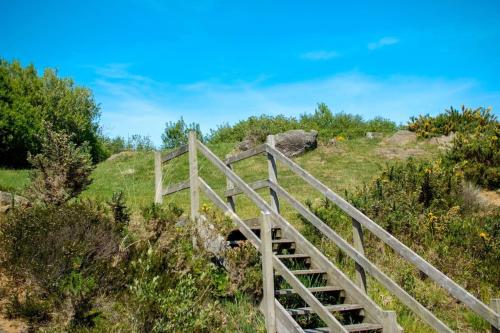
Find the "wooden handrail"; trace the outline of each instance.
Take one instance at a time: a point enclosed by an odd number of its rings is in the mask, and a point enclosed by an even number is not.
[[[163,163],[167,162],[169,161],[184,154],[188,152],[188,144],[184,144],[172,151],[171,151],[161,158],[162,162]]]
[[[267,152],[271,154],[304,180],[330,200],[335,203],[338,207],[365,227],[404,258],[413,264],[440,286],[449,292],[450,294],[463,303],[474,312],[483,318],[495,327],[500,329],[500,316],[490,308],[444,274],[377,224],[348,202],[327,187],[290,159],[273,147],[266,145]]]
[[[249,158],[262,153],[266,152],[266,144],[262,144],[260,145],[255,147],[237,154],[229,157],[224,160],[224,163],[227,165]]]
[[[396,283],[361,253],[359,252],[313,213],[280,186],[278,184],[270,183],[270,186],[305,218],[312,224],[324,235],[333,242],[343,251],[356,262],[360,265],[387,289],[398,297],[400,301],[413,311],[427,323],[439,332],[454,332],[432,313]]]

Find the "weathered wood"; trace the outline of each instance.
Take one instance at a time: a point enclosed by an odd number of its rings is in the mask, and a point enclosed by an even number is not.
[[[270,186],[291,205],[307,220],[312,224],[323,234],[332,241],[345,253],[354,260],[386,288],[395,295],[401,302],[407,306],[424,321],[439,332],[453,332],[447,326],[397,284],[350,244],[346,241],[315,215],[279,185],[270,183]],[[352,287],[349,292],[353,292]],[[384,320],[385,316],[381,319]]]
[[[266,147],[265,143],[255,147],[237,154],[229,157],[224,160],[224,163],[227,165],[249,158],[262,153],[266,152]]]
[[[269,182],[278,183],[277,176],[277,167],[276,162],[273,155],[267,152]],[[275,191],[270,187],[271,206],[275,211],[279,213],[280,211],[279,198]],[[270,134],[267,138],[267,145],[274,148],[275,146],[275,136]]]
[[[500,314],[500,299],[491,299],[490,304],[490,306],[494,312],[495,311],[498,314]],[[499,318],[499,322],[496,326],[496,327],[492,325],[491,328],[491,332],[494,333],[500,333],[500,320]]]
[[[188,152],[188,144],[185,144],[172,151],[168,153],[161,159],[162,163],[168,162],[169,161],[184,154]]]
[[[289,270],[274,254],[273,257],[273,265],[278,273],[292,286],[308,305],[312,307],[321,318],[333,332],[347,332],[337,320],[314,296]],[[223,201],[206,183],[203,179],[199,178],[200,187],[211,200],[235,221],[240,228],[241,232],[246,236],[257,249],[261,249],[261,242],[253,232],[249,228]],[[221,170],[226,170],[224,164],[202,144],[198,142],[200,149],[209,160],[213,160],[214,164]],[[237,175],[230,171],[228,174],[235,183],[239,186],[247,186]],[[257,193],[248,188],[249,192],[254,194],[252,196],[260,199],[256,200],[264,204],[264,208],[270,208],[265,201],[259,197]],[[279,216],[277,213],[270,212],[274,217]]]
[[[190,188],[190,180],[187,180],[179,183],[173,184],[164,189],[162,193],[163,195],[164,196],[172,194],[185,189]]]
[[[267,212],[262,212],[261,227],[260,239],[261,239],[262,266],[263,284],[263,295],[265,307],[265,315],[266,331],[272,333],[276,333],[276,320],[274,302],[274,279],[272,258],[273,254],[272,249],[271,220],[270,214]]]
[[[189,131],[188,141],[189,163],[189,170],[190,192],[190,202],[191,206],[190,215],[192,220],[196,220],[198,216],[199,212],[200,199],[199,198],[198,173],[197,145],[197,139],[195,131]]]
[[[266,180],[259,180],[253,183],[247,184],[254,190],[256,190],[264,188],[269,187],[269,182],[266,178]],[[236,187],[234,187],[234,188],[230,190],[226,190],[225,195],[227,197],[232,197],[243,193],[243,191]]]
[[[396,312],[392,311],[385,311],[386,316],[383,322],[383,332],[386,333],[399,333],[403,332],[402,328],[398,325]]]
[[[382,320],[382,312],[378,306],[362,292],[336,267],[317,249],[308,241],[289,223],[279,214],[271,209],[270,205],[264,200],[253,190],[237,175],[232,171],[214,154],[204,145],[198,141],[197,143],[200,151],[207,159],[223,173],[253,201],[259,209],[270,212],[275,221],[280,222],[279,226],[290,233],[293,232],[295,237],[306,247],[307,246],[312,257],[319,262],[319,261],[332,272],[330,276],[342,276],[342,285],[345,289],[349,288],[358,299],[362,300],[366,311],[376,316]],[[323,308],[318,314],[322,320],[324,320],[326,324],[335,326],[336,319],[323,307],[320,302],[316,300]],[[278,273],[282,274],[282,268],[286,268],[276,256],[273,256],[274,267]],[[311,307],[310,300],[308,293],[312,296],[312,294],[307,290],[299,294]],[[297,288],[285,277],[286,281],[291,284],[294,289]],[[338,331],[343,332],[345,331],[342,327]],[[222,202],[223,207],[227,205]],[[287,277],[291,274],[289,271]],[[301,282],[297,280],[298,284]]]
[[[232,211],[236,211],[235,200],[234,196],[227,196],[226,194],[226,200],[230,207],[231,207]],[[233,183],[226,177],[226,193],[229,191],[233,190],[235,188]],[[232,170],[232,166],[230,163],[227,167]]]
[[[464,304],[470,309],[493,325],[498,327],[498,315],[486,305],[471,294],[433,266],[426,261],[420,256],[397,239],[337,194],[323,184],[298,165],[274,148],[267,146],[267,151],[298,175],[313,187],[325,196],[351,217],[360,223],[404,258],[413,264],[440,286],[446,290],[453,296]]]
[[[286,310],[277,300],[274,300],[275,307],[276,321],[276,329],[278,333],[304,333],[304,330],[300,326]],[[258,309],[264,314],[264,305],[262,301]]]
[[[352,219],[353,233],[353,243],[354,247],[360,254],[365,255],[364,248],[363,232],[361,224],[354,219]],[[356,262],[355,261],[356,281],[357,285],[364,291],[367,292],[366,274],[363,267]]]
[[[155,197],[154,201],[157,205],[162,203],[162,171],[161,152],[157,151],[155,153]]]

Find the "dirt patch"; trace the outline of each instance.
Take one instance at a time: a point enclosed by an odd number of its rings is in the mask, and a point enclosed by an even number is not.
[[[382,143],[387,145],[394,146],[403,146],[411,143],[415,143],[417,141],[417,137],[415,133],[407,130],[400,130],[396,132],[396,133],[389,137],[383,140]]]
[[[409,157],[414,157],[423,156],[427,153],[423,149],[415,148],[393,147],[382,147],[374,149],[376,153],[381,156],[388,159],[406,159]]]
[[[500,207],[500,195],[499,190],[495,191],[485,190],[481,190],[478,194],[478,196],[482,199],[488,204],[496,207]]]

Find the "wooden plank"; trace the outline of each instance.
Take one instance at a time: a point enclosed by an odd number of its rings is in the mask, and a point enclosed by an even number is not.
[[[497,314],[486,305],[471,294],[433,266],[369,218],[356,208],[311,175],[298,165],[274,148],[267,146],[267,150],[271,154],[304,180],[334,203],[346,213],[360,223],[404,258],[413,264],[440,286],[449,292],[450,294],[463,303],[470,309],[496,327],[499,321],[499,315]]]
[[[364,248],[363,232],[362,227],[360,223],[354,219],[352,219],[353,235],[353,243],[354,247],[360,254],[365,255]],[[355,261],[356,280],[355,280],[360,289],[367,292],[366,274],[363,267],[356,262]]]
[[[274,254],[273,257],[273,265],[278,273],[280,273],[285,279],[297,292],[306,302],[310,306],[315,310],[318,315],[332,331],[341,332],[347,332],[333,315],[314,297],[312,293],[305,288],[301,283]],[[238,187],[257,205],[257,207],[263,211],[270,211],[270,212],[274,219],[284,220],[277,212],[273,211],[268,203],[264,200],[253,190],[238,176],[231,170],[214,154],[204,145],[199,141],[197,141],[197,145],[201,153],[215,166],[230,179]],[[223,205],[227,207],[224,203]]]
[[[433,328],[440,332],[453,332],[449,328],[432,313],[411,296],[402,288],[370,261],[363,254],[358,251],[309,210],[280,186],[276,184],[270,184],[276,191],[280,195],[302,215],[306,219],[318,229],[323,234],[332,241],[345,253],[354,260],[386,288],[396,296],[404,304],[408,307]]]
[[[247,184],[254,190],[258,190],[264,188],[269,187],[269,182],[266,178],[266,180],[259,180],[253,183]],[[228,190],[226,190],[225,195],[227,197],[232,197],[241,194],[243,194],[243,191],[236,187],[235,188]]]
[[[164,189],[162,193],[163,195],[163,196],[172,194],[182,190],[190,188],[190,182],[191,181],[187,180],[185,181],[171,185]]]
[[[162,171],[161,152],[157,151],[155,153],[155,170],[154,168],[155,174],[155,196],[154,201],[157,205],[162,203]]]
[[[237,154],[229,157],[224,160],[224,163],[227,165],[249,158],[262,153],[266,152],[266,147],[265,143],[255,147]]]
[[[300,326],[288,313],[285,308],[281,305],[279,301],[275,299],[274,301],[275,303],[276,323],[277,333],[304,333],[304,330]],[[264,314],[264,306],[262,301],[258,309]]]
[[[188,144],[185,144],[168,153],[161,159],[162,163],[168,162],[169,161],[184,154],[188,152]]]
[[[190,215],[192,220],[196,220],[199,214],[199,207],[200,203],[199,196],[198,175],[198,171],[197,144],[197,139],[195,131],[190,131],[188,137],[189,169],[190,193],[190,202],[191,206]]]
[[[268,153],[267,152],[269,182],[278,183],[277,176],[277,167],[276,162],[272,154]],[[280,211],[279,199],[278,196],[274,190],[270,188],[271,206],[275,211],[279,213]],[[275,146],[275,136],[270,134],[267,138],[267,144],[274,148]]]
[[[235,205],[235,198],[232,196],[226,196],[226,200],[229,205],[234,212],[236,208]],[[235,188],[233,183],[226,177],[226,191],[230,191],[234,189]],[[232,170],[232,165],[230,164],[226,166]]]
[[[260,237],[261,241],[262,265],[263,285],[263,294],[264,302],[266,331],[272,333],[276,333],[276,320],[274,302],[274,280],[272,256],[273,256],[272,248],[271,219],[269,212],[262,212],[261,227],[261,233]]]
[[[500,299],[491,299],[490,302],[490,306],[494,312],[495,311],[497,314],[500,313]],[[500,333],[500,327],[499,329],[500,324],[500,322],[496,327],[492,325],[491,328],[491,332],[494,333]]]

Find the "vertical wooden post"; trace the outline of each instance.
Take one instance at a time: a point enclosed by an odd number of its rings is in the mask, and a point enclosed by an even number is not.
[[[490,304],[491,309],[497,313],[498,314],[500,314],[500,299],[491,299]],[[499,328],[495,328],[492,324],[491,328],[491,332],[494,333],[499,333],[500,331],[500,320],[497,320],[497,324]]]
[[[264,300],[263,298],[265,314],[266,331],[269,333],[276,333],[275,307],[274,284],[272,243],[271,226],[271,216],[269,212],[262,212],[261,227],[261,243],[262,263]]]
[[[268,153],[267,155],[268,163],[268,172],[269,176],[268,177],[269,181],[277,184],[277,167],[275,159],[272,154]],[[279,213],[280,211],[279,199],[277,194],[271,187],[270,191],[271,199],[271,206],[275,211]],[[270,134],[267,138],[267,144],[275,149],[275,136]]]
[[[198,173],[197,145],[197,136],[195,131],[190,131],[188,138],[189,171],[190,189],[191,215],[191,219],[196,220],[199,214],[199,207],[200,203],[199,198]]]
[[[357,220],[353,218],[352,220],[353,232],[353,238],[354,248],[359,252],[364,255],[364,247],[363,232],[361,224]],[[365,293],[367,292],[366,275],[365,271],[363,267],[357,263],[355,263],[356,277],[356,283]]]
[[[229,196],[225,198],[230,208],[234,213],[235,211],[235,197],[233,196]],[[229,190],[234,189],[234,185],[232,181],[227,177],[226,178],[226,189]],[[227,164],[227,167],[232,170],[233,170],[232,166],[231,164]],[[226,157],[228,157],[227,155]]]
[[[162,202],[163,197],[162,192],[162,167],[161,152],[157,151],[155,151],[155,197],[154,202],[157,204],[161,204]]]
[[[403,331],[400,327],[397,322],[397,316],[395,311],[384,311],[383,328],[383,332],[386,333],[399,333]]]

